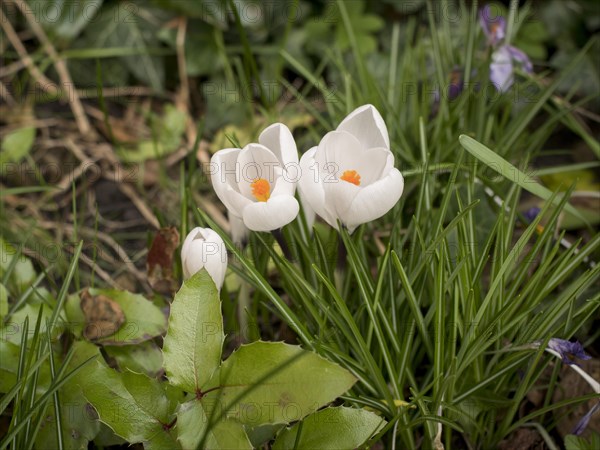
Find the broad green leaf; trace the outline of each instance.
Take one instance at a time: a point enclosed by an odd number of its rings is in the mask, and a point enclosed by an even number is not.
[[[119,290],[90,288],[89,293],[94,296],[103,295],[115,301],[122,309],[126,319],[125,323],[113,334],[97,340],[97,344],[116,346],[125,346],[144,342],[162,334],[166,331],[167,323],[167,317],[158,307],[141,295]],[[80,338],[85,319],[80,307],[81,300],[79,294],[74,294],[67,298],[65,310],[69,325],[75,334]]]
[[[255,426],[263,424],[289,423],[305,417],[338,397],[350,389],[356,381],[355,377],[346,370],[316,354],[286,343],[257,342],[241,346],[223,363],[220,374],[220,399],[229,416],[234,418],[245,424]]]
[[[270,424],[254,427],[250,427],[246,426],[246,432],[252,444],[253,448],[259,448],[273,439],[275,436],[285,425],[281,424],[272,425]]]
[[[14,386],[17,380],[18,366],[20,350],[20,346],[4,340],[0,340],[0,393],[6,393]]]
[[[100,430],[100,423],[93,407],[88,402],[83,395],[80,384],[84,382],[90,367],[84,367],[59,390],[61,425],[64,448],[68,450],[88,449],[88,442],[94,439]],[[59,448],[57,440],[56,429],[57,423],[54,412],[54,406],[51,402],[47,407],[36,441],[36,448]],[[72,370],[89,358],[96,355],[101,362],[99,348],[86,342],[80,341],[74,343],[74,354],[69,364],[68,371]]]
[[[565,436],[565,440],[564,442],[566,450],[596,450],[600,442],[600,435],[597,433],[590,433],[589,440],[584,437],[580,436],[570,435]]]
[[[109,368],[97,361],[94,368],[94,363],[89,363],[95,370],[86,372],[86,380],[80,380],[83,393],[86,399],[95,407],[101,421],[107,425],[117,434],[131,443],[146,442],[156,439],[175,442],[169,437],[170,429],[172,411],[168,410],[174,405],[166,391],[166,384],[142,375],[129,372],[119,373]]]
[[[222,348],[224,338],[220,299],[217,289],[212,279],[204,269],[185,282],[174,298],[171,309],[167,334],[164,339],[163,352],[165,370],[170,383],[189,392],[195,392],[199,389],[204,387],[220,365]]]
[[[1,144],[0,159],[0,165],[2,168],[2,174],[5,170],[4,164],[8,163],[15,163],[19,161],[29,154],[35,139],[36,131],[35,127],[22,127],[7,134],[3,139]]]
[[[18,254],[17,250],[14,246],[0,238],[0,278],[4,276],[6,271],[11,267],[13,258],[17,257],[18,259],[10,274],[6,287],[15,291],[20,292],[29,287],[33,282],[36,277],[36,273],[31,260],[22,254]]]
[[[100,422],[100,430],[94,440],[94,444],[99,448],[111,446],[125,445],[128,443],[123,438],[115,434],[113,430],[102,422]]]
[[[246,434],[242,425],[229,419],[224,418],[218,422],[214,417],[213,424],[209,429],[208,425],[212,414],[217,414],[219,409],[213,410],[214,404],[209,400],[201,399],[203,400],[193,400],[181,405],[177,413],[177,423],[176,427],[178,439],[184,449],[195,449],[204,440],[204,448],[217,449],[252,449],[252,446]]]
[[[2,283],[0,283],[0,321],[8,312],[8,292]]]
[[[33,336],[33,331],[31,324],[35,324],[40,310],[39,305],[33,305],[28,303],[15,312],[8,320],[8,322],[0,324],[0,338],[19,346],[21,342],[23,326],[27,317],[29,317],[29,330],[30,334],[27,338],[29,341]],[[42,308],[42,317],[41,332],[45,334],[46,328],[46,322],[52,315],[52,310],[44,305]],[[54,337],[59,332],[58,328],[54,328]]]
[[[467,135],[461,135],[459,138],[461,145],[470,153],[485,164],[509,180],[517,184],[529,192],[545,200],[550,199],[552,195],[551,191],[540,184],[534,179],[520,170],[490,149]],[[579,211],[567,202],[565,209],[583,220]],[[560,203],[560,199],[556,196],[553,203],[557,204]]]
[[[121,373],[124,386],[136,401],[138,406],[147,414],[156,418],[163,424],[169,424],[174,418],[174,412],[178,404],[177,397],[183,399],[182,392],[166,383],[152,379],[143,374],[139,374],[129,371],[125,371]]]
[[[153,129],[155,134],[155,140],[143,141],[139,143],[136,150],[120,151],[120,156],[122,161],[130,163],[142,162],[151,159],[157,159],[172,153],[179,148],[188,117],[186,113],[177,109],[173,105],[167,104],[163,116],[152,116],[150,125]]]
[[[186,71],[189,76],[203,76],[212,74],[221,71],[224,64],[214,37],[214,30],[206,25],[194,20],[189,20],[187,29],[185,51]],[[177,28],[162,28],[159,33],[159,37],[170,46],[174,49],[176,49]],[[206,88],[210,91],[210,82]],[[195,3],[186,1],[185,3],[190,4]]]
[[[318,448],[324,450],[351,450],[360,447],[382,428],[387,423],[384,419],[374,413],[361,409],[342,407],[332,407],[316,412],[297,424],[282,431],[278,436],[273,445],[273,450],[296,449],[301,450]]]
[[[85,317],[81,309],[80,305],[81,301],[79,293],[76,293],[68,296],[65,302],[65,313],[67,320],[67,325],[71,332],[78,338],[82,339],[82,333],[85,323]]]
[[[373,34],[382,29],[384,25],[382,18],[365,11],[365,2],[361,0],[344,3],[347,11],[350,23],[350,29],[346,28],[337,2],[328,2],[322,16],[307,20],[307,46],[309,50],[313,48],[322,49],[333,36],[337,48],[342,51],[347,50],[352,46],[348,33],[352,33],[357,43],[360,53],[365,55],[373,52],[377,46],[377,41]]]
[[[103,9],[101,14],[85,28],[83,37],[87,41],[93,43],[96,48],[125,48],[131,51],[129,55],[120,57],[121,61],[134,76],[157,91],[163,91],[165,75],[165,67],[163,58],[157,55],[156,49],[160,46],[156,31],[156,21],[161,21],[157,15],[161,12],[137,3],[129,3],[118,3],[111,7]]]
[[[32,9],[36,19],[53,35],[65,39],[71,39],[77,36],[84,28],[84,27],[95,19],[101,8],[103,0],[87,0],[83,2],[76,0],[56,1],[58,0],[37,0]]]
[[[161,350],[154,341],[149,341],[138,344],[127,346],[105,346],[104,348],[107,354],[115,359],[119,367],[122,371],[127,370],[138,373],[142,373],[155,378],[163,373],[163,359]]]

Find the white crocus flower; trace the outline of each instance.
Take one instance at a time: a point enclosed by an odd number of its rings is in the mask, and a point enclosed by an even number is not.
[[[215,153],[211,160],[211,175],[212,183],[217,195],[227,208],[232,222],[239,224],[240,219],[247,228],[254,231],[270,231],[280,228],[294,220],[299,211],[299,205],[294,196],[297,178],[299,177],[298,156],[296,145],[290,130],[284,124],[276,123],[265,129],[259,136],[258,143],[250,143],[242,149],[236,148],[223,149]],[[240,234],[239,227],[236,234]]]
[[[216,232],[209,228],[195,227],[187,236],[183,244],[181,252],[183,274],[185,279],[189,278],[199,271],[204,267],[215,283],[217,290],[221,288],[224,280],[227,268],[227,254],[225,245],[222,239]]]
[[[302,175],[299,181],[299,188],[303,203],[307,202],[314,211],[333,227],[337,227],[337,219],[352,232],[359,225],[376,219],[384,215],[397,203],[403,191],[404,183],[402,175],[394,166],[394,157],[391,151],[388,133],[385,123],[376,108],[371,105],[365,105],[355,110],[345,118],[336,130],[325,135],[318,146],[312,148],[303,155],[300,162],[300,167]]]

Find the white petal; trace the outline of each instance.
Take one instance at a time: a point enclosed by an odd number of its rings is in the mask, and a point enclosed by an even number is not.
[[[388,148],[380,147],[365,149],[353,135],[342,131],[335,131],[327,134],[319,145],[321,155],[326,154],[327,162],[323,163],[321,157],[319,163],[321,168],[324,185],[338,181],[346,171],[355,170],[360,176],[360,185],[362,186],[370,184],[378,180],[393,167],[393,156]],[[391,155],[391,164],[388,169],[390,157]]]
[[[342,221],[348,228],[351,233],[359,225],[376,219],[386,214],[399,200],[403,192],[404,182],[402,175],[396,168],[393,168],[386,177],[372,184],[361,189],[354,198],[348,210],[343,213]]]
[[[242,218],[237,216],[233,214],[229,214],[229,219],[231,231],[232,240],[236,245],[240,245],[246,240],[249,230],[244,224]]]
[[[339,218],[346,225],[346,217],[345,213],[349,210],[354,199],[359,192],[365,189],[351,183],[341,180],[335,180],[335,182],[328,183],[324,183],[325,196],[325,200],[328,210],[333,212],[335,217],[333,226],[337,228],[337,224],[335,218]]]
[[[218,234],[212,230],[208,229],[203,229],[203,233],[207,239],[197,238],[193,239],[187,248],[187,252],[183,260],[184,276],[188,278],[204,268],[205,268],[215,283],[219,290],[222,286],[226,271],[227,265],[227,254],[224,243]]]
[[[244,207],[249,201],[240,194],[237,186],[236,173],[237,159],[242,149],[235,149],[234,148],[221,150],[215,153],[211,159],[211,179],[215,192],[220,200],[224,203],[227,209],[240,216],[241,216]]]
[[[311,233],[316,219],[316,214],[314,210],[311,206],[309,202],[305,199],[300,190],[300,201],[304,214],[304,216],[308,229]]]
[[[389,134],[385,123],[379,112],[373,105],[368,104],[360,107],[349,114],[338,126],[337,130],[349,132],[357,138],[365,148],[379,147],[390,148]]]
[[[254,201],[251,185],[256,179],[261,178],[269,182],[272,191],[277,180],[278,171],[276,170],[280,165],[278,158],[265,146],[258,144],[248,144],[240,153],[237,160],[239,173],[238,182],[238,187],[240,191],[245,197]]]
[[[271,231],[282,227],[295,219],[299,211],[299,205],[296,199],[292,196],[279,196],[272,197],[266,202],[257,202],[252,204],[245,208],[243,217],[244,223],[248,228],[254,231]]]
[[[325,202],[325,193],[322,180],[316,166],[315,154],[317,153],[319,147],[314,147],[302,155],[300,162],[301,176],[298,185],[303,204],[308,204],[312,209],[316,213],[332,226],[336,227],[336,219],[328,212]]]
[[[283,195],[288,195],[293,196],[295,192],[296,184],[295,182],[292,182],[286,179],[286,175],[280,176],[272,187],[271,196],[272,197]]]
[[[204,267],[204,258],[202,254],[202,243],[204,242],[204,238],[199,230],[203,230],[201,228],[197,227],[189,233],[182,247],[182,267],[185,280],[190,277]]]
[[[186,258],[191,244],[194,239],[204,239],[202,232],[203,228],[199,227],[195,227],[188,233],[182,245],[181,254],[182,260]]]
[[[323,183],[333,182],[339,178],[345,170],[359,170],[359,166],[364,162],[367,151],[353,135],[344,131],[333,131],[326,134],[321,141],[315,158],[319,165],[319,169],[323,177]]]
[[[288,127],[280,123],[275,123],[265,129],[260,135],[257,141],[272,151],[278,158],[282,166],[284,167],[288,164],[298,164],[298,152],[294,138]]]

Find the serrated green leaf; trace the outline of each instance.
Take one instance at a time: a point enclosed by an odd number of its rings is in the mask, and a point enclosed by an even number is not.
[[[126,445],[127,443],[124,439],[119,436],[115,434],[113,430],[102,422],[100,422],[100,430],[94,440],[97,447],[104,447],[122,445]]]
[[[35,139],[36,131],[35,127],[22,127],[7,134],[2,141],[0,156],[0,165],[4,166],[4,164],[11,162],[18,162],[29,154]],[[2,167],[2,171],[4,171],[4,167]]]
[[[18,259],[9,277],[6,287],[10,289],[14,289],[16,292],[20,292],[30,286],[33,282],[36,276],[36,273],[31,260],[22,254],[17,254],[17,250],[14,246],[0,238],[0,278],[4,276],[6,272],[11,266],[13,258],[17,257]]]
[[[95,407],[101,421],[107,425],[117,434],[131,443],[145,442],[157,439],[163,441],[176,442],[166,434],[170,434],[168,427],[170,423],[169,419],[173,412],[168,409],[173,407],[173,401],[167,396],[166,384],[142,375],[129,372],[119,373],[97,361],[89,365],[95,369],[86,371],[85,379],[80,379],[81,388],[86,399]]]
[[[161,350],[154,341],[148,341],[139,344],[127,346],[105,346],[104,348],[107,354],[115,359],[118,365],[121,370],[128,370],[138,373],[142,373],[154,378],[160,375],[163,371],[163,359]]]
[[[114,334],[98,339],[95,343],[103,345],[124,346],[143,342],[165,333],[167,326],[167,317],[158,307],[141,295],[125,291],[109,289],[100,289],[90,288],[89,293],[94,296],[103,295],[119,304],[125,316],[126,321]],[[80,307],[81,300],[79,294],[74,294],[67,298],[65,310],[69,326],[77,336],[81,337],[81,331],[84,324],[84,317]]]
[[[220,400],[229,416],[245,424],[255,426],[263,424],[289,423],[305,417],[338,397],[350,389],[356,381],[355,377],[346,370],[316,354],[302,349],[300,347],[278,342],[256,342],[241,347],[222,364],[220,375]],[[232,403],[241,396],[241,400],[235,404]]]
[[[83,395],[80,384],[85,381],[87,367],[83,367],[75,376],[66,382],[59,391],[62,437],[65,450],[83,450],[88,448],[88,442],[94,439],[100,430],[100,423],[93,408],[87,401]],[[36,448],[59,448],[57,440],[56,427],[57,423],[54,412],[54,406],[51,402],[47,407],[36,441]],[[101,360],[99,348],[86,342],[80,341],[74,343],[74,353],[67,369],[69,371],[74,369],[92,356],[96,356]]]
[[[384,419],[374,413],[361,409],[342,407],[333,407],[316,412],[292,427],[284,430],[279,434],[273,445],[273,450],[295,449],[306,450],[317,448],[324,450],[350,450],[360,447],[382,428],[387,423]]]
[[[164,340],[163,353],[165,370],[170,383],[189,392],[194,392],[204,387],[220,365],[222,348],[224,338],[221,305],[217,288],[208,273],[203,269],[185,282],[174,298],[171,309],[167,334]]]
[[[265,444],[272,440],[275,436],[285,425],[279,424],[274,425],[270,424],[254,427],[250,427],[246,426],[246,432],[251,443],[254,448],[261,448]]]
[[[181,392],[167,384],[150,378],[145,375],[136,373],[129,371],[125,371],[121,373],[124,386],[131,395],[136,401],[140,409],[150,416],[154,417],[164,424],[169,424],[174,417],[174,412],[177,406],[174,394]],[[169,396],[167,390],[174,390]]]
[[[217,449],[227,449],[236,450],[251,449],[252,446],[246,434],[242,425],[231,420],[226,419],[216,422],[213,426],[208,429],[211,414],[216,414],[218,410],[213,412],[213,404],[203,399],[204,400],[193,400],[181,405],[177,413],[177,423],[176,428],[178,439],[184,449],[195,449],[204,440],[204,448]],[[204,436],[207,432],[208,430],[208,435]]]

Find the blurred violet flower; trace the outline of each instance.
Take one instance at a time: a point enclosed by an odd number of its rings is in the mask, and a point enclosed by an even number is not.
[[[578,365],[571,357],[577,358],[583,360],[588,360],[592,358],[585,353],[583,346],[578,342],[572,342],[557,338],[553,338],[549,340],[547,348],[559,354],[563,362],[569,365]]]
[[[479,17],[480,24],[487,38],[488,45],[495,49],[492,55],[492,62],[490,65],[490,80],[495,86],[497,90],[503,93],[507,91],[512,85],[514,81],[514,69],[515,63],[519,65],[522,70],[527,73],[533,73],[533,66],[528,56],[521,50],[513,46],[502,43],[506,36],[506,22],[504,18],[498,14],[493,13],[490,5],[487,5],[480,10]]]
[[[503,45],[492,53],[492,62],[490,65],[490,80],[500,92],[504,93],[511,87],[514,81],[514,62],[520,64],[522,70],[527,73],[532,73],[533,69],[532,63],[524,52],[513,46],[507,45]]]
[[[449,78],[449,83],[442,88],[435,90],[433,94],[432,116],[437,115],[442,97],[446,98],[450,102],[457,100],[465,89],[465,78],[464,69],[459,66],[455,66],[450,73]],[[472,79],[476,74],[476,70],[473,70],[471,74]],[[478,90],[479,86],[475,84],[475,89]]]
[[[589,423],[591,418],[600,408],[600,401],[598,401],[578,422],[575,426],[571,432],[571,434],[578,436],[581,435]]]
[[[582,345],[578,342],[571,342],[563,339],[555,338],[551,338],[544,350],[559,358],[573,370],[579,374],[589,385],[596,394],[600,394],[600,383],[570,358],[573,357],[583,360],[588,360],[592,358],[585,353]],[[584,431],[592,417],[600,408],[600,402],[598,402],[581,418],[570,434],[579,435]],[[531,345],[532,348],[539,348],[542,344],[540,340]]]
[[[541,211],[542,210],[538,207],[533,207],[524,212],[524,216],[529,222],[533,222],[533,221]]]
[[[506,20],[499,14],[494,14],[490,5],[487,5],[481,9],[479,13],[479,21],[490,46],[495,46],[505,38]]]

